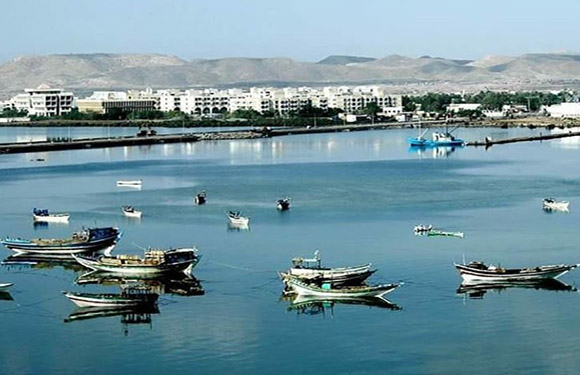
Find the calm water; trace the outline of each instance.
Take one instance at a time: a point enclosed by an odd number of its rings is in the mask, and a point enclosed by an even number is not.
[[[464,257],[509,266],[580,262],[578,225],[580,208],[580,144],[576,139],[473,149],[419,153],[408,150],[405,139],[415,131],[399,130],[286,137],[269,139],[0,156],[0,236],[59,237],[84,226],[117,225],[125,232],[115,252],[141,254],[140,247],[197,246],[204,255],[194,272],[206,293],[201,296],[182,296],[168,287],[160,298],[159,312],[141,316],[145,321],[137,325],[135,316],[113,316],[65,322],[77,309],[60,291],[119,292],[116,283],[77,285],[74,281],[84,272],[66,265],[13,265],[0,267],[0,282],[14,282],[9,294],[0,294],[0,374],[179,374],[187,373],[282,374],[426,374],[475,373],[570,374],[580,372],[580,294],[571,290],[580,280],[578,269],[564,276],[562,290],[515,288],[487,292],[479,299],[456,293],[461,280],[452,265]],[[372,262],[379,271],[369,280],[376,283],[402,281],[406,284],[388,296],[399,310],[361,305],[334,304],[296,311],[280,296],[282,288],[275,271],[287,269],[293,256],[309,256],[318,248],[327,266]],[[35,229],[29,213],[34,206],[72,213],[70,224]],[[465,231],[465,239],[414,237],[412,227],[418,223],[430,223],[445,229]],[[542,131],[475,129],[456,133],[468,139],[538,133]],[[548,195],[572,201],[570,214],[545,214],[541,209],[541,199]],[[252,217],[250,231],[228,230],[225,213],[229,209],[241,210]],[[130,221],[121,215],[122,204],[135,205],[145,211],[141,221]],[[116,179],[144,179],[143,190],[118,189]],[[274,207],[277,197],[292,196],[292,210],[280,214]],[[196,190],[208,191],[208,204],[202,207],[191,204]],[[0,128],[0,139],[14,136],[13,130]],[[3,259],[11,253],[2,248]]]

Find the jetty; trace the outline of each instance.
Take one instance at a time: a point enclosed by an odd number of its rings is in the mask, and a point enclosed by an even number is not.
[[[466,146],[481,146],[488,147],[499,144],[504,144],[526,142],[547,140],[563,138],[578,136],[580,136],[580,131],[570,131],[567,133],[542,134],[535,136],[516,137],[500,139],[495,140],[488,137],[483,141],[476,141],[466,142]]]

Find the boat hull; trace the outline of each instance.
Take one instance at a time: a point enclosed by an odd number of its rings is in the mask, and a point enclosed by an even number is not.
[[[245,217],[235,218],[229,217],[230,224],[234,225],[235,226],[248,226],[249,224],[249,220],[251,220],[247,217]]]
[[[561,202],[547,203],[545,201],[543,204],[543,208],[546,210],[567,211],[569,210],[569,205],[570,203],[566,201]]]
[[[131,306],[150,305],[155,304],[158,298],[158,295],[153,293],[149,294],[132,295],[122,296],[124,295],[106,294],[71,293],[65,293],[66,297],[79,307],[108,307],[113,308],[123,306]]]
[[[363,282],[375,272],[375,270],[370,270],[371,264],[361,265],[362,266],[339,268],[322,269],[300,268],[291,268],[288,273],[291,276],[310,281],[314,281],[318,284],[329,283],[334,286],[347,285],[359,285]]]
[[[106,238],[90,242],[84,242],[61,245],[40,245],[28,242],[17,243],[6,241],[1,241],[7,248],[20,254],[24,253],[35,254],[54,254],[52,255],[79,254],[106,250],[110,251],[115,245],[120,237],[120,234]]]
[[[140,211],[135,211],[131,212],[123,211],[125,216],[131,218],[141,218],[142,214],[142,212]]]
[[[452,140],[448,140],[436,141],[424,139],[412,138],[408,138],[409,145],[412,147],[460,147],[465,145],[464,141],[460,139]]]
[[[0,283],[0,290],[6,289],[12,286],[14,284],[12,283]]]
[[[557,279],[576,267],[576,265],[549,266],[537,271],[532,270],[518,273],[503,273],[486,270],[475,269],[457,264],[455,266],[465,283],[472,283],[491,282],[495,283],[508,282],[516,282],[537,281],[551,279]]]
[[[52,214],[47,216],[39,215],[34,215],[33,213],[33,220],[36,222],[57,223],[68,223],[70,216],[69,214]]]
[[[297,294],[301,296],[331,297],[350,298],[377,297],[382,297],[386,294],[391,292],[401,285],[397,283],[367,287],[355,287],[336,289],[325,289],[311,284],[307,284],[300,281],[293,277],[287,277],[285,280],[286,285]]]

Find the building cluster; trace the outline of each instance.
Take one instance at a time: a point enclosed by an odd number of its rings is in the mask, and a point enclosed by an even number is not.
[[[7,109],[12,109],[20,111],[26,111],[31,116],[44,116],[46,117],[62,115],[71,111],[74,105],[74,94],[71,92],[66,92],[61,89],[53,89],[46,85],[41,85],[35,89],[25,89],[23,93],[19,94],[4,102],[0,102],[0,111]]]

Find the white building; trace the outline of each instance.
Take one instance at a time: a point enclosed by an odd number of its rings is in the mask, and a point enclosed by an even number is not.
[[[564,117],[575,118],[580,117],[580,103],[562,103],[560,104],[543,107],[546,112],[550,114],[550,116],[555,117],[560,117],[558,118]]]
[[[456,113],[463,110],[468,110],[473,111],[477,110],[481,108],[481,104],[475,103],[452,103],[447,106],[447,112],[451,112]]]
[[[71,111],[73,105],[74,97],[73,92],[65,92],[61,89],[53,89],[46,85],[41,85],[35,89],[25,89],[25,93],[16,95],[11,99],[12,107],[13,108],[20,111],[27,111],[29,116],[57,116]]]

